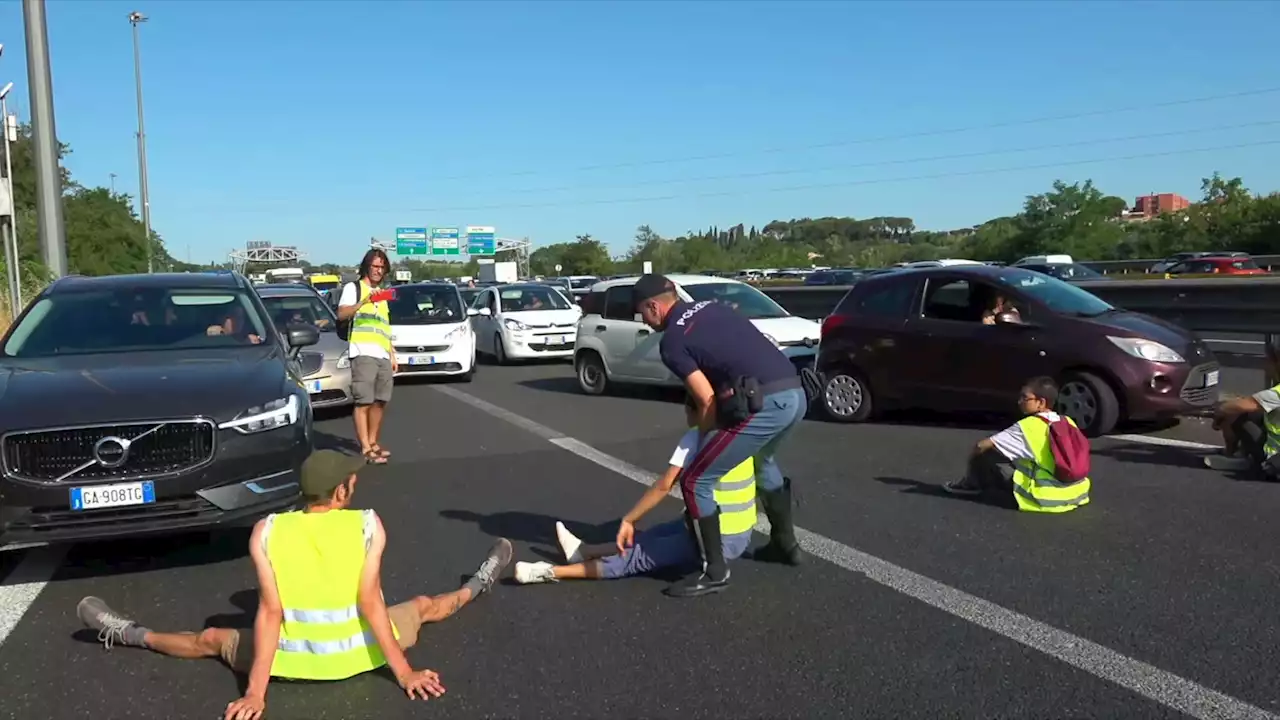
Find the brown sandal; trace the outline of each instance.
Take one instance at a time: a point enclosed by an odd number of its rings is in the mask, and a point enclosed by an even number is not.
[[[371,449],[363,452],[363,456],[369,464],[387,464],[388,461],[386,456],[380,454],[375,450]]]
[[[375,445],[371,447],[371,451],[375,453],[380,457],[385,459],[389,459],[391,457],[391,453],[383,448],[379,445]]]

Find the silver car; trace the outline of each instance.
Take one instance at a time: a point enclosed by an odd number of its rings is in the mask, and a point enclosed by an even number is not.
[[[337,330],[338,321],[334,312],[314,289],[304,284],[266,284],[256,288],[277,331],[292,323],[304,323],[313,325],[320,329],[320,341],[299,354],[298,361],[302,367],[303,381],[310,395],[312,406],[316,408],[345,406],[352,403],[350,363],[348,355],[348,343],[339,337]]]

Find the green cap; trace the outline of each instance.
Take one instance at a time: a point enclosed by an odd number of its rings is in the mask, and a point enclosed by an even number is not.
[[[299,482],[303,496],[314,499],[329,498],[334,489],[346,481],[349,476],[357,472],[367,464],[363,457],[352,455],[335,450],[323,449],[312,452],[303,463],[299,475]]]

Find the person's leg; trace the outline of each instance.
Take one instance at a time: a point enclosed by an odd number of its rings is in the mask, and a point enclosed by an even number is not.
[[[1220,428],[1224,442],[1224,449],[1222,453],[1205,457],[1205,464],[1212,469],[1223,471],[1238,471],[1262,467],[1266,460],[1265,450],[1266,434],[1263,414],[1259,412],[1238,414],[1230,423],[1223,424]]]
[[[370,431],[370,411],[375,399],[375,387],[377,374],[376,359],[364,356],[358,356],[351,359],[351,388],[354,402],[353,419],[357,439],[360,444],[362,453],[368,458],[372,445]]]
[[[670,567],[696,567],[699,557],[696,544],[685,521],[674,520],[637,533],[633,545],[624,553],[614,552],[598,559],[587,559],[565,565],[556,565],[546,562],[520,562],[516,564],[515,577],[522,584],[545,583],[568,579],[615,579],[643,574]]]
[[[783,476],[775,456],[778,448],[804,420],[808,403],[803,390],[790,390],[771,394],[764,398],[764,408],[751,421],[761,432],[770,436],[753,457],[758,496],[763,510],[770,523],[770,542],[752,555],[755,559],[768,562],[778,562],[794,566],[800,564],[802,556],[794,531],[791,480]]]
[[[82,599],[77,607],[77,615],[86,627],[99,632],[99,639],[108,649],[116,645],[143,648],[171,657],[182,659],[222,658],[232,668],[245,673],[249,669],[243,666],[243,659],[252,660],[252,651],[240,652],[243,636],[252,634],[226,628],[207,628],[198,632],[155,632],[138,624],[127,616],[112,609],[100,598],[90,596]]]
[[[369,438],[371,445],[371,449],[383,458],[388,458],[391,454],[380,446],[380,434],[386,406],[391,400],[394,384],[394,377],[389,359],[377,359],[378,367],[374,385],[374,397],[375,401],[370,411],[369,430]]]
[[[944,485],[944,489],[952,494],[961,495],[981,496],[1003,507],[1018,507],[1013,497],[1013,481],[1014,469],[1012,463],[998,451],[992,449],[970,456],[965,476],[961,479]]]
[[[513,549],[508,539],[500,538],[491,547],[487,556],[474,575],[459,589],[442,594],[417,596],[406,602],[388,608],[388,612],[400,636],[401,647],[411,647],[416,641],[421,624],[440,622],[455,614],[463,607],[480,595],[491,590],[501,572],[513,559]]]

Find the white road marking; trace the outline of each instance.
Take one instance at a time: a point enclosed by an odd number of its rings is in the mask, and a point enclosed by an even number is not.
[[[1222,449],[1222,445],[1209,444],[1161,437],[1130,434],[1118,434],[1104,436],[1110,439],[1138,443],[1198,450],[1217,450]]]
[[[1201,720],[1252,719],[1280,720],[1280,716],[1070,633],[800,527],[795,528],[798,541],[807,552],[945,612],[968,621],[1168,707]],[[565,434],[459,390],[445,386],[432,386],[435,390],[527,430],[565,450],[638,483],[650,486],[658,476],[610,455]],[[769,525],[762,519],[755,528],[766,533]],[[1118,436],[1122,439],[1142,436]]]
[[[47,584],[61,564],[67,551],[67,546],[47,546],[30,549],[16,567],[0,581],[0,645],[1,647]]]

